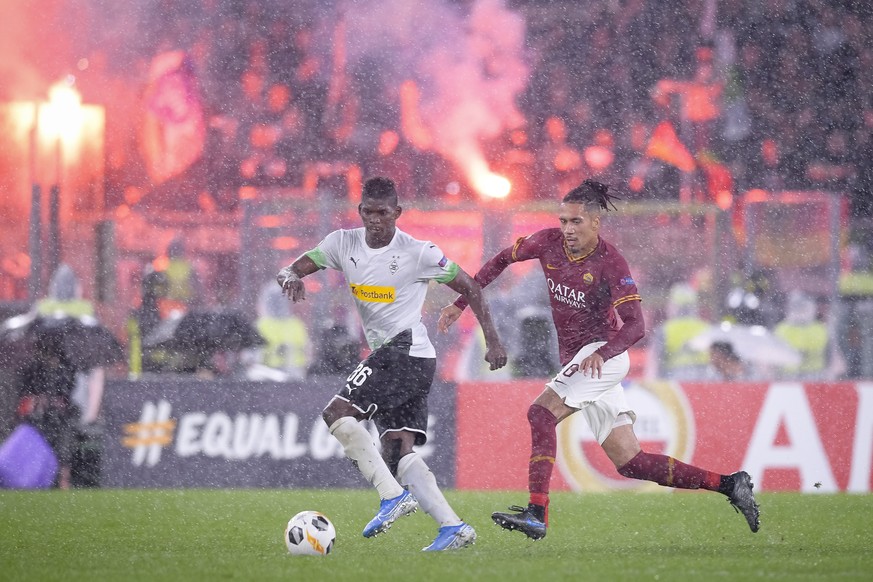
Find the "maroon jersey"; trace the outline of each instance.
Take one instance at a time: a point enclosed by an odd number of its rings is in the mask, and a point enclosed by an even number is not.
[[[563,236],[559,228],[542,230],[518,240],[513,247],[503,250],[482,267],[474,278],[484,287],[492,281],[512,262],[538,259],[545,275],[550,297],[552,314],[557,333],[562,364],[568,363],[583,346],[593,342],[616,340],[598,350],[605,359],[622,352],[639,339],[643,324],[641,315],[633,325],[641,330],[628,330],[627,338],[616,338],[619,328],[616,313],[617,307],[634,301],[638,307],[641,299],[625,259],[614,246],[600,238],[594,250],[584,257],[571,258],[565,249]],[[466,303],[462,297],[454,304],[464,309]],[[642,314],[637,307],[635,314]]]

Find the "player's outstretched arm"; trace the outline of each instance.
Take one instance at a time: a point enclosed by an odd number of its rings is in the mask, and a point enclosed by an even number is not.
[[[276,279],[281,288],[283,293],[291,300],[295,302],[305,299],[305,289],[302,278],[319,270],[319,268],[313,260],[306,255],[302,255],[291,264],[281,269],[277,274]]]
[[[490,365],[490,370],[496,370],[506,365],[507,361],[506,351],[502,345],[480,286],[473,278],[460,268],[457,275],[452,281],[446,283],[450,288],[459,293],[466,299],[477,318],[484,333],[486,344],[486,352],[485,359]]]
[[[473,279],[477,283],[484,288],[500,275],[513,261],[513,247],[508,247],[499,252],[482,266]],[[442,309],[438,323],[438,331],[445,332],[459,317],[468,304],[466,297],[462,295],[451,304]]]

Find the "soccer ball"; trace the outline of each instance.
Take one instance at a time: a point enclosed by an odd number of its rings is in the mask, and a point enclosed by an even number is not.
[[[323,514],[317,511],[302,511],[290,519],[285,529],[285,542],[290,555],[306,555],[323,556],[328,554],[332,551],[336,536],[336,530],[331,521]]]

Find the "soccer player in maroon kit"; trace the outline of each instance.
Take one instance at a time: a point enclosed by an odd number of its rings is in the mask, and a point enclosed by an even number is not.
[[[534,259],[539,260],[548,284],[553,320],[557,330],[562,368],[528,408],[532,439],[532,449],[529,464],[529,503],[527,507],[513,506],[510,513],[495,512],[491,518],[504,529],[521,531],[534,540],[545,537],[548,520],[549,485],[557,449],[556,425],[576,411],[583,414],[601,446],[620,474],[629,478],[652,481],[664,486],[686,489],[706,489],[724,494],[737,511],[742,513],[753,533],[759,529],[759,513],[750,477],[745,471],[723,475],[683,463],[671,457],[643,451],[632,427],[637,416],[628,406],[621,383],[629,371],[628,349],[645,335],[640,296],[626,261],[617,249],[599,236],[602,212],[614,206],[606,185],[587,179],[564,197],[558,214],[560,228],[545,229],[523,238],[490,259],[474,277],[484,289],[511,263]],[[441,311],[438,329],[445,331],[460,315],[466,304],[461,297]]]

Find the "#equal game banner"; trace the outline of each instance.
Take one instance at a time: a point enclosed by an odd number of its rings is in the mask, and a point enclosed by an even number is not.
[[[134,381],[107,381],[102,412],[106,420],[101,485],[107,487],[139,488],[190,487],[255,487],[284,488],[367,487],[363,478],[345,457],[341,446],[329,432],[321,417],[322,409],[345,382],[344,377],[312,377],[305,382],[285,383],[199,380],[194,378],[158,377]],[[454,385],[434,382],[429,401],[428,443],[419,449],[442,486],[454,486]]]
[[[873,383],[796,383],[786,382],[751,384],[680,383],[676,382],[626,382],[625,387],[629,403],[638,416],[634,430],[646,450],[665,454],[723,474],[743,469],[751,473],[757,490],[819,492],[845,491],[863,493],[873,491]],[[493,489],[526,490],[531,437],[526,415],[529,404],[544,389],[542,380],[501,383],[463,383],[458,386],[456,486],[461,489]],[[626,479],[618,474],[592,435],[581,415],[572,415],[558,426],[558,454],[551,484],[552,490],[596,491],[622,489],[669,491],[652,483]]]

